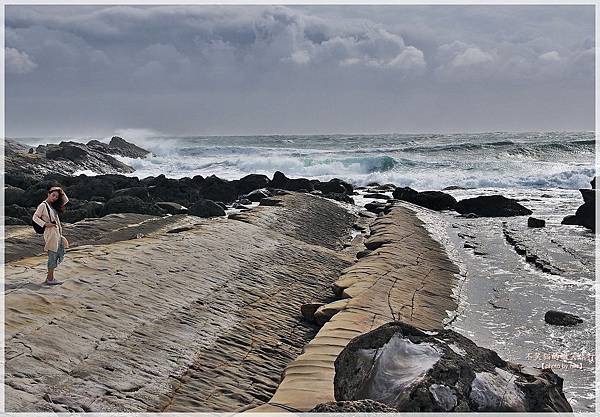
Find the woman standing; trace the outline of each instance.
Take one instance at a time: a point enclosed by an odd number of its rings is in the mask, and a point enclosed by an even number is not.
[[[47,198],[39,204],[33,216],[32,220],[40,226],[45,228],[43,234],[45,243],[44,250],[48,252],[48,261],[47,265],[48,269],[47,277],[45,283],[49,285],[57,285],[62,283],[54,279],[54,270],[64,258],[65,248],[68,248],[69,243],[62,233],[62,227],[58,213],[63,213],[68,199],[61,187],[54,186],[49,188]]]

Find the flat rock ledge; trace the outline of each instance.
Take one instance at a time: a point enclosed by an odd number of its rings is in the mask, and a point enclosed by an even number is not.
[[[447,257],[441,245],[430,236],[423,224],[409,208],[395,206],[387,214],[378,216],[370,225],[370,234],[363,243],[370,251],[343,272],[333,285],[333,292],[342,299],[318,308],[314,316],[329,316],[328,320],[295,360],[286,367],[281,382],[273,396],[266,404],[249,410],[255,412],[309,411],[323,403],[335,403],[334,389],[335,363],[337,357],[352,339],[391,321],[400,320],[423,330],[441,328],[449,319],[449,312],[455,311],[457,304],[455,292],[458,281],[459,269]],[[364,409],[362,405],[356,409]]]
[[[241,411],[267,402],[277,389],[282,371],[299,355],[306,343],[314,337],[319,327],[302,320],[300,306],[313,301],[325,304],[331,300],[330,284],[353,264],[354,254],[346,248],[356,217],[335,202],[311,195],[292,193],[279,198],[282,206],[262,206],[236,216],[209,220],[186,216],[142,236],[110,243],[84,244],[70,251],[56,274],[64,283],[57,287],[43,286],[47,257],[33,256],[5,263],[5,406],[7,411],[72,412],[136,412],[153,411],[172,412]]]

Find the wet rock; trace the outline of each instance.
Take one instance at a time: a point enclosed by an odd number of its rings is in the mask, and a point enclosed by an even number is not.
[[[103,204],[95,201],[84,201],[76,199],[70,199],[65,211],[60,217],[62,222],[67,223],[73,223],[88,218],[100,217],[103,213]]]
[[[354,190],[352,185],[342,180],[337,178],[333,178],[327,182],[321,182],[317,180],[313,181],[313,186],[315,190],[319,190],[325,194],[333,193],[340,194],[352,194]]]
[[[308,179],[304,178],[291,179],[287,177],[280,171],[276,171],[271,182],[271,187],[282,189],[290,191],[304,191],[306,192],[314,190],[314,186],[312,182]]]
[[[530,412],[568,412],[572,410],[562,391],[562,379],[549,369],[530,368],[504,361],[494,351],[480,347],[465,337],[451,330],[439,330],[433,334],[425,333],[407,324],[400,322],[392,322],[351,340],[335,361],[334,393],[336,401],[349,401],[369,399],[382,403],[401,412],[471,412],[511,411]]]
[[[257,189],[245,195],[244,198],[252,202],[260,202],[263,198],[267,198],[271,196],[271,193],[269,192],[265,189]]]
[[[394,198],[405,201],[434,210],[452,210],[456,205],[456,199],[452,196],[446,193],[439,191],[427,191],[419,192],[409,187],[396,188],[393,193]]]
[[[5,202],[6,205],[12,204],[16,204],[20,205],[22,203],[25,192],[23,189],[10,185],[6,185],[4,190]]]
[[[568,225],[578,225],[579,223],[577,216],[573,215],[567,215],[569,216],[565,216],[561,222],[561,224]]]
[[[456,205],[455,210],[462,214],[473,213],[481,217],[508,217],[513,216],[528,215],[532,214],[532,211],[521,205],[515,200],[499,195],[492,195],[488,196],[483,196],[461,200]]]
[[[281,206],[282,204],[282,200],[274,198],[269,198],[271,197],[267,198],[264,198],[260,200],[260,206]]]
[[[26,221],[30,220],[34,210],[34,208],[30,210],[15,204],[10,204],[5,206],[5,216],[24,219]]]
[[[324,193],[323,192],[322,197],[334,200],[351,204],[354,204],[354,199],[347,194],[345,193]]]
[[[157,206],[166,213],[169,214],[175,215],[176,214],[183,214],[187,213],[188,209],[180,204],[172,202],[168,202],[160,201],[161,202],[156,202],[155,205]]]
[[[224,209],[215,202],[210,200],[202,199],[197,202],[191,206],[188,210],[188,214],[196,216],[205,218],[223,216],[226,214]]]
[[[461,214],[460,217],[472,219],[473,218],[478,218],[479,216],[477,214],[473,213],[464,213],[466,214]]]
[[[144,149],[132,143],[128,142],[122,138],[117,136],[113,136],[110,141],[108,145],[108,150],[110,153],[119,155],[131,158],[143,158],[149,155],[150,151]]]
[[[366,400],[346,401],[339,401],[319,404],[308,412],[325,413],[355,413],[362,412],[360,413],[371,412],[396,412],[396,410],[382,403],[373,400],[365,399]]]
[[[391,197],[387,195],[380,193],[366,193],[368,194],[364,194],[364,198],[368,198],[377,199],[386,200],[386,201],[391,199]]]
[[[453,185],[452,186],[448,186],[443,188],[442,191],[457,190],[466,190],[466,188],[464,187]]]
[[[5,181],[5,184],[20,188],[24,190],[34,185],[38,182],[33,176],[24,174],[20,172],[18,173],[12,173],[6,172],[4,177]]]
[[[236,185],[239,194],[245,194],[249,193],[254,190],[265,188],[269,187],[271,181],[266,175],[256,174],[250,174],[238,180]]]
[[[162,215],[162,211],[153,204],[145,202],[138,197],[126,196],[118,196],[110,199],[106,202],[102,210],[102,215],[113,213],[135,213],[153,215]]]
[[[541,219],[538,219],[533,217],[529,217],[528,220],[528,227],[533,228],[541,228],[545,227],[545,220]]]
[[[200,187],[200,194],[202,198],[214,201],[219,201],[225,203],[231,203],[238,198],[238,191],[235,182],[225,180],[215,176],[214,174],[209,177],[205,178]]]
[[[24,219],[7,216],[5,216],[4,219],[4,224],[7,225],[26,225],[31,223],[27,223]]]
[[[560,224],[581,225],[595,232],[595,201],[596,199],[595,178],[591,182],[593,189],[580,189],[584,202],[585,203],[578,208],[574,216],[566,216]]]
[[[125,196],[131,196],[139,198],[144,201],[149,201],[150,197],[148,190],[148,188],[144,187],[131,187],[129,188],[125,188],[113,191],[112,197]]]
[[[372,213],[377,214],[382,213],[384,212],[386,208],[386,204],[382,202],[370,202],[372,203],[368,203],[364,206],[366,210]]]
[[[252,201],[246,198],[241,198],[236,202],[242,205],[251,205]]]
[[[578,324],[583,323],[583,320],[577,316],[569,313],[560,312],[560,311],[551,310],[546,312],[544,318],[545,322],[552,325],[567,326],[574,326]]]

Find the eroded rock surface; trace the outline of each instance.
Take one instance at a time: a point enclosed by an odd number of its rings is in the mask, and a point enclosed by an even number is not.
[[[478,346],[467,338],[451,330],[441,330],[426,333],[402,322],[392,322],[352,340],[344,349],[335,362],[335,398],[339,401],[373,400],[403,412],[453,411],[462,412],[476,411],[480,412],[503,411],[536,412],[568,412],[572,410],[562,391],[562,379],[549,369],[528,368],[502,360],[495,352]]]
[[[355,218],[336,203],[318,197],[294,194],[281,196],[282,207],[258,207],[235,220],[224,218],[207,220],[181,215],[167,230],[180,229],[178,233],[155,232],[140,238],[113,243],[79,247],[69,252],[57,272],[57,278],[66,281],[59,287],[40,286],[45,274],[46,257],[32,257],[5,264],[6,284],[10,286],[5,298],[6,312],[6,409],[10,411],[91,411],[113,412],[156,411],[235,411],[262,404],[275,392],[283,369],[298,355],[318,329],[301,319],[300,306],[315,301],[327,302],[330,295],[329,286],[353,260],[341,250]]]

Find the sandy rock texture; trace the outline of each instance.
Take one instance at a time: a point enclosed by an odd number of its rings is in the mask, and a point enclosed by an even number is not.
[[[391,208],[388,214],[381,215],[370,223],[370,234],[364,243],[370,251],[359,259],[355,264],[344,270],[342,275],[333,283],[333,291],[341,300],[319,307],[315,313],[315,317],[330,317],[317,334],[305,347],[303,353],[287,366],[281,383],[269,402],[251,410],[257,412],[309,411],[320,404],[334,402],[334,362],[342,350],[354,337],[372,330],[390,321],[400,320],[424,330],[441,328],[456,308],[456,294],[459,270],[447,257],[443,248],[428,233],[421,222],[410,209],[398,206]]]
[[[282,372],[301,352],[304,345],[313,338],[318,328],[302,319],[300,306],[309,302],[327,303],[332,300],[330,286],[343,270],[353,265],[352,247],[346,247],[355,218],[337,203],[310,195],[294,193],[279,197],[283,205],[257,208],[231,217],[208,220],[182,215],[176,222],[135,239],[80,246],[68,252],[65,262],[57,269],[57,278],[66,281],[59,287],[40,286],[45,274],[46,256],[30,257],[6,263],[5,329],[6,339],[5,395],[7,411],[95,411],[100,412],[170,411],[241,411],[267,402],[275,392]],[[393,294],[389,301],[398,314],[410,314],[400,304],[406,301]],[[361,310],[351,309],[338,317],[350,321]],[[337,353],[339,343],[332,337],[331,354]],[[365,313],[375,325],[378,312]],[[356,331],[335,330],[352,336]],[[424,298],[416,296],[415,303],[425,302]]]

